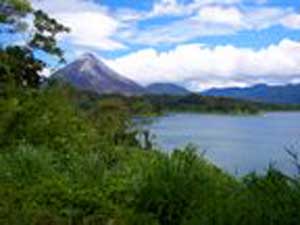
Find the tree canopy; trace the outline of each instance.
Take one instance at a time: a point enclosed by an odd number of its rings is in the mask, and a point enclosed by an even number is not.
[[[27,0],[0,0],[0,22],[3,23],[12,23],[16,21],[16,19],[24,16],[28,13],[32,11],[32,8],[30,4]]]
[[[25,32],[30,37],[29,40],[20,40],[22,44],[10,43],[0,48],[0,82],[8,82],[12,83],[16,86],[23,87],[37,87],[39,84],[41,79],[40,74],[46,63],[36,57],[35,54],[37,51],[41,51],[47,54],[57,57],[59,62],[64,62],[63,52],[57,42],[57,34],[65,32],[70,32],[68,28],[61,24],[41,10],[36,10],[32,8],[29,1],[25,0],[0,0],[0,32],[12,36],[19,32]],[[31,15],[33,19],[33,26],[29,30],[29,25],[24,22],[24,18],[29,15]]]

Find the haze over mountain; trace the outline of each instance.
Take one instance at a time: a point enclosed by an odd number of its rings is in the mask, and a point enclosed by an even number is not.
[[[191,94],[191,92],[183,87],[172,83],[154,83],[146,87],[146,89],[149,94],[160,95],[175,95],[179,96],[182,95],[186,95]]]
[[[99,94],[109,94],[116,93],[126,95],[139,95],[144,94],[146,90],[141,86],[129,79],[122,76],[110,68],[103,62],[91,54],[85,54],[77,60],[56,72],[51,78],[60,79],[64,81],[69,83],[75,87],[81,89],[95,92]]]
[[[240,99],[256,101],[268,103],[285,104],[300,104],[300,84],[293,84],[278,86],[269,86],[264,84],[261,84],[250,87],[244,88],[233,88],[215,89],[211,89],[200,93],[207,96],[215,96],[230,97]]]

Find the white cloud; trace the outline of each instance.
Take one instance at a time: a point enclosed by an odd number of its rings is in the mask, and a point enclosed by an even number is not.
[[[147,13],[142,11],[137,11],[133,9],[127,8],[119,8],[114,11],[112,16],[118,20],[119,21],[130,23],[131,22],[136,22],[145,19]]]
[[[223,8],[218,6],[214,6],[212,7],[207,7],[200,9],[199,14],[199,19],[203,22],[209,23],[222,24],[231,26],[238,27],[242,26],[243,21],[243,16],[242,14],[237,8],[233,7],[227,8]]]
[[[148,15],[151,17],[166,15],[179,15],[183,13],[184,13],[183,5],[181,5],[175,0],[162,0],[160,1],[155,3],[153,7],[152,12]]]
[[[180,17],[162,25],[159,24],[150,26],[143,28],[139,28],[137,24],[132,24],[125,29],[119,32],[118,34],[121,39],[132,44],[139,44],[151,46],[157,46],[161,44],[170,44],[187,42],[200,37],[209,36],[232,35],[242,31],[248,31],[268,29],[273,26],[279,25],[287,27],[291,29],[300,29],[300,24],[298,14],[295,14],[293,9],[288,8],[270,7],[261,6],[259,7],[239,7],[235,5],[229,5],[237,2],[238,1],[228,0],[228,2],[223,2],[223,4],[218,4],[208,5],[201,1],[201,6],[197,5],[188,16]],[[207,0],[206,3],[211,2],[217,3],[219,0]],[[189,5],[180,5],[184,13],[184,7],[189,7]],[[138,18],[141,20],[146,19],[145,15]]]
[[[177,16],[190,15],[194,13],[200,9],[200,8],[208,6],[221,6],[219,7],[228,6],[235,6],[240,5],[244,3],[250,2],[255,5],[261,5],[267,3],[268,0],[251,0],[253,1],[245,0],[194,0],[189,3],[184,3],[184,1],[176,0],[158,0],[156,1],[155,1],[152,9],[145,18],[153,17],[166,16],[164,15],[173,16]]]
[[[133,44],[139,44],[151,46],[157,46],[161,44],[166,44],[181,43],[186,42],[198,37],[207,36],[227,35],[234,34],[238,30],[234,27],[230,26],[226,26],[223,24],[213,24],[200,21],[197,16],[189,18],[174,22],[164,26],[157,26],[146,28],[142,30],[134,28],[126,31],[119,34],[123,39],[128,41]]]
[[[151,11],[138,11],[132,8],[123,8],[111,9],[92,0],[56,0],[46,1],[32,0],[35,7],[44,9],[63,23],[72,29],[71,33],[63,36],[66,41],[73,44],[77,47],[86,48],[96,50],[117,50],[127,48],[127,46],[137,44],[151,46],[158,46],[161,44],[176,44],[188,42],[199,37],[208,36],[233,35],[241,31],[248,30],[259,30],[266,29],[275,25],[281,25],[293,29],[300,29],[300,16],[293,11],[295,10],[288,8],[278,8],[261,5],[267,1],[263,0],[253,0],[254,6],[250,7],[246,7],[242,4],[250,0],[195,0],[190,3],[184,3],[184,1],[172,0],[156,0]],[[174,18],[163,23],[154,25],[150,22],[148,27],[140,26],[140,22],[150,20],[159,17],[163,20],[165,16],[174,16]]]
[[[287,16],[281,20],[282,25],[283,25],[289,28],[294,29],[300,29],[300,14],[294,14],[296,13],[292,14],[291,14]]]
[[[65,1],[57,0],[45,1],[33,0],[34,7],[42,9],[51,14],[51,16],[57,19],[65,25],[71,28],[71,32],[63,37],[75,45],[94,48],[101,50],[115,50],[125,48],[124,44],[117,41],[114,38],[118,30],[122,25],[119,21],[113,18],[108,14],[108,10],[104,7],[89,0],[84,1],[82,0],[63,0]]]
[[[251,30],[260,30],[269,28],[276,25],[281,25],[283,24],[279,21],[283,18],[292,13],[292,10],[288,8],[268,7],[261,7],[257,8],[251,8],[247,10],[248,11],[244,13],[244,18],[243,18],[246,24],[248,24],[248,29]]]
[[[109,17],[104,14],[89,12],[83,12],[79,13],[66,13],[55,16],[67,26],[71,27],[72,32],[68,35],[66,37],[71,39],[72,43],[80,46],[84,46],[91,47],[103,50],[114,50],[124,48],[126,47],[124,45],[112,39],[112,36],[116,34],[119,25],[118,22]]]
[[[177,16],[184,15],[189,15],[193,13],[198,10],[202,7],[212,5],[220,5],[220,6],[237,4],[242,2],[244,0],[195,0],[190,3],[186,4],[184,4],[181,2],[177,0],[160,0],[155,2],[153,8],[149,14],[150,17],[169,15]]]
[[[272,84],[276,83],[291,82],[299,79],[300,71],[300,43],[286,39],[282,41],[277,45],[272,45],[267,48],[255,51],[247,48],[238,48],[231,46],[218,46],[214,48],[209,48],[205,46],[196,44],[179,46],[171,51],[160,53],[153,49],[145,49],[111,61],[106,61],[116,70],[134,80],[143,84],[148,84],[154,82],[172,82],[184,84],[188,87],[196,89],[202,89],[216,86],[223,87],[236,85],[241,86],[263,82]]]

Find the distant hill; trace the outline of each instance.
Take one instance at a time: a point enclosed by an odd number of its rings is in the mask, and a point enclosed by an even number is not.
[[[155,83],[146,87],[147,93],[155,95],[175,95],[179,96],[188,95],[192,93],[183,87],[175,84],[169,83]]]
[[[300,84],[291,85],[293,84],[282,86],[269,86],[264,84],[260,84],[252,87],[244,88],[233,88],[215,89],[211,89],[207,91],[202,92],[201,94],[207,96],[228,97],[255,101],[267,103],[282,104],[300,104]]]
[[[91,54],[86,54],[80,58],[72,63],[61,69],[54,74],[53,73],[52,79],[60,79],[66,82],[79,89],[84,90],[95,92],[99,94],[113,94],[115,93],[125,95],[140,95],[145,93],[146,91],[143,87],[131,80],[122,76],[110,68],[103,62]]]

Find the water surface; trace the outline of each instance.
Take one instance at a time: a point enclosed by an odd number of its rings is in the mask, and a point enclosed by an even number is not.
[[[242,175],[254,171],[263,172],[268,166],[271,163],[282,170],[287,173],[292,173],[295,171],[290,158],[284,149],[291,148],[295,151],[300,152],[300,113],[280,112],[275,113],[267,113],[263,115],[247,116],[214,115],[210,114],[189,114],[185,113],[179,114],[173,114],[166,116],[157,118],[150,127],[151,132],[155,137],[155,142],[159,147],[171,152],[174,148],[184,146],[190,143],[194,144],[198,147],[199,151],[206,151],[206,157],[216,164],[220,167],[234,174]]]

